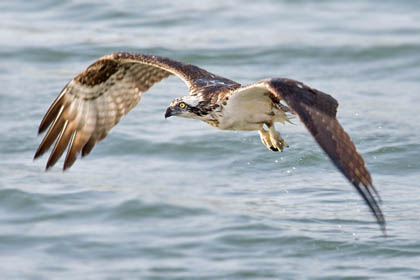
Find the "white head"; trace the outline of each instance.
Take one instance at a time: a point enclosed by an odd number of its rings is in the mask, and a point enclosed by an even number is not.
[[[202,113],[202,108],[200,108],[200,103],[201,99],[195,96],[193,96],[189,95],[189,96],[180,97],[173,100],[170,105],[167,109],[165,113],[165,118],[167,118],[173,116],[188,118],[193,118],[197,119],[201,117]]]

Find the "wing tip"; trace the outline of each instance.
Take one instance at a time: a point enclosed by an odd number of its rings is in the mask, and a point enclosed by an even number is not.
[[[66,161],[63,165],[62,171],[65,172],[68,170],[69,170],[69,168],[73,165],[71,164],[66,164]]]
[[[359,186],[362,184],[352,181],[352,183],[356,189],[365,201],[375,218],[382,232],[385,237],[387,236],[386,225],[386,221],[382,211],[377,202],[382,203],[382,201],[379,196],[377,191],[374,187],[373,184],[369,183],[370,184],[366,185],[362,183],[363,187]],[[370,190],[371,187],[374,190],[375,196],[374,196]],[[378,202],[375,198],[376,195],[377,196]]]
[[[56,161],[52,160],[51,161],[49,160],[46,165],[44,171],[46,172],[50,171],[52,167],[56,164]],[[66,171],[73,165],[74,161],[73,162],[65,161],[63,165],[62,170],[64,172]]]
[[[63,171],[64,171],[68,170],[75,162],[77,158],[77,153],[72,154],[74,153],[69,154],[70,152],[69,150],[69,152],[65,159],[63,165],[63,169],[62,167]]]
[[[45,167],[45,170],[46,172],[49,171],[54,164],[50,164],[52,163],[49,161],[48,161]]]
[[[46,129],[48,127],[44,127],[42,124],[42,122],[39,127],[37,132],[38,134],[38,136],[43,133]]]
[[[33,157],[33,161],[34,161],[39,158],[42,154],[39,152],[39,148],[38,148]]]
[[[39,158],[47,152],[50,146],[51,145],[46,146],[45,143],[41,143],[38,147],[33,157],[33,160],[35,160]]]

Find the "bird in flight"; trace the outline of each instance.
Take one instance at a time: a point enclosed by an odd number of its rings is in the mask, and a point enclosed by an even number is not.
[[[201,120],[220,130],[257,130],[263,145],[273,152],[282,151],[288,145],[275,128],[275,122],[289,122],[291,115],[296,115],[303,123],[334,164],[351,183],[366,202],[385,234],[385,220],[378,203],[380,197],[373,185],[371,177],[362,157],[357,151],[355,146],[336,118],[338,102],[331,96],[297,81],[284,78],[269,78],[245,86],[233,81],[211,73],[199,67],[160,56],[119,52],[110,54],[99,59],[71,80],[52,104],[45,115],[39,127],[40,134],[49,128],[33,158],[41,157],[55,143],[46,165],[46,169],[52,167],[67,149],[63,170],[70,168],[81,152],[82,156],[88,155],[97,142],[101,141],[126,113],[138,104],[143,93],[156,83],[171,75],[176,75],[186,83],[189,89],[189,95],[174,99],[166,110],[165,118],[174,116]]]

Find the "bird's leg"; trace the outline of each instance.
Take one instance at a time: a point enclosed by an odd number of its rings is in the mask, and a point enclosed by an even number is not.
[[[281,137],[279,132],[275,130],[275,128],[274,124],[268,125],[271,142],[276,149],[280,151],[283,151],[284,147],[289,147],[289,146],[285,140]]]
[[[271,144],[270,149],[274,151],[283,151],[284,147],[289,147],[289,146],[283,138],[281,137],[279,132],[275,130],[275,128],[274,124],[266,124],[269,129],[269,130],[265,133],[269,135],[270,142]]]
[[[258,132],[260,136],[261,140],[262,143],[270,150],[274,151],[278,151],[278,149],[274,147],[271,141],[270,132],[264,129],[264,128],[261,124],[261,127]]]

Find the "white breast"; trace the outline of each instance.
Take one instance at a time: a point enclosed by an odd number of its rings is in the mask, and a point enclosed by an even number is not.
[[[256,130],[260,129],[261,125],[268,122],[282,121],[286,115],[275,107],[272,101],[269,97],[269,93],[265,87],[254,87],[247,88],[241,88],[231,94],[229,98],[222,107],[220,118],[218,118],[219,123],[218,128],[225,130]]]

